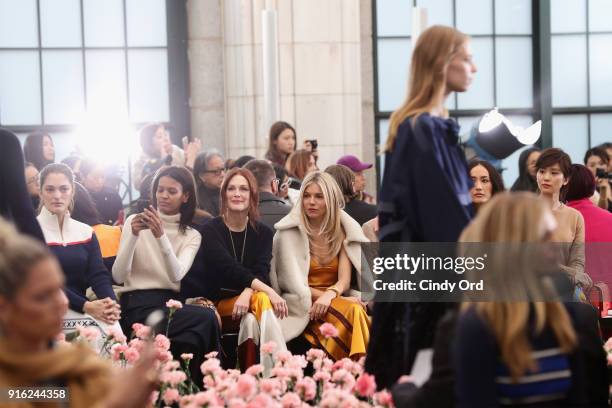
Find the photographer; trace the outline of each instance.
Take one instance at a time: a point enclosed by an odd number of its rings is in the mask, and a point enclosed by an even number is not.
[[[591,172],[595,177],[597,189],[591,198],[592,203],[602,208],[612,212],[612,189],[610,185],[610,173],[607,171],[609,166],[609,158],[605,150],[599,147],[595,147],[588,150],[587,151],[584,158],[584,164]]]

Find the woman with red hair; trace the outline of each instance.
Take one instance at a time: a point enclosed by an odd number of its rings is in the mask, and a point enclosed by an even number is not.
[[[277,342],[277,351],[286,350],[285,342],[278,320],[287,316],[287,303],[269,285],[269,276],[272,253],[273,232],[258,220],[258,197],[257,182],[249,170],[242,168],[234,168],[226,176],[221,187],[220,195],[221,201],[220,211],[221,215],[207,222],[202,228],[202,243],[193,268],[182,283],[182,295],[187,298],[204,297],[213,301],[221,317],[225,331],[230,327],[239,325],[238,346],[238,358],[241,368],[245,369],[257,361],[256,346],[271,341]],[[268,371],[271,367],[273,362],[270,355],[261,353],[260,361]]]

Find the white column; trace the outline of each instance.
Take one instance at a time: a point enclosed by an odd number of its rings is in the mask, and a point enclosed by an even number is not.
[[[270,1],[266,1],[266,9],[262,11],[262,42],[263,64],[263,86],[264,108],[264,129],[268,129],[272,124],[280,119],[280,94],[279,71],[278,41],[277,18],[277,11],[273,9]]]

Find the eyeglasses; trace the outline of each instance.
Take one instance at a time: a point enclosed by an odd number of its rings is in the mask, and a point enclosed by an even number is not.
[[[28,185],[34,183],[38,183],[39,181],[39,176],[38,174],[34,176],[33,176],[26,180],[26,181]]]
[[[202,173],[207,173],[211,174],[220,175],[226,171],[225,168],[219,168],[221,169],[207,170]]]

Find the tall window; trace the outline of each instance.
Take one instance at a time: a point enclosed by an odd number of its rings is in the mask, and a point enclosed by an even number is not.
[[[553,144],[567,150],[574,162],[582,163],[583,156],[588,147],[612,140],[612,75],[610,75],[612,64],[612,2],[605,0],[553,0],[551,4],[551,38],[553,133]]]
[[[382,144],[386,140],[388,129],[388,116],[402,103],[407,91],[406,86],[412,48],[410,36],[412,6],[427,8],[428,25],[441,24],[455,27],[471,37],[471,48],[478,71],[468,92],[451,95],[446,103],[451,115],[459,120],[462,135],[467,135],[478,117],[494,107],[498,107],[513,123],[526,127],[534,122],[534,84],[532,0],[375,0],[374,9],[375,18],[376,86],[377,97],[375,114],[377,122],[378,139]],[[503,176],[508,187],[518,176],[517,161],[520,151],[505,159]]]
[[[42,126],[50,129],[60,151],[57,157],[61,159],[68,153],[60,150],[70,148],[62,137],[68,133],[86,117],[93,116],[125,121],[133,125],[151,121],[171,122],[171,104],[172,92],[169,88],[169,37],[167,27],[167,0],[0,0],[0,125],[23,134]]]

